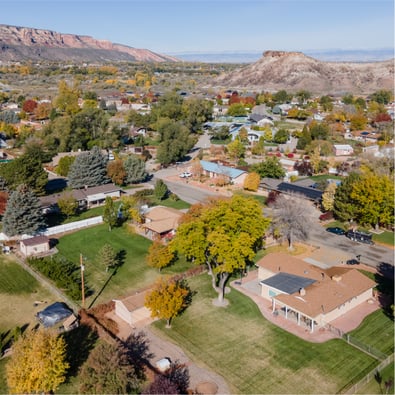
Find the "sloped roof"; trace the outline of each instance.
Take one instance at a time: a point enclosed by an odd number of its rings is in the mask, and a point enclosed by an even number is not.
[[[148,290],[147,290],[134,294],[118,301],[121,302],[129,312],[133,312],[135,310],[139,308],[144,307],[145,299],[146,294],[147,296]]]
[[[176,229],[178,225],[180,219],[184,213],[176,209],[162,206],[156,206],[149,209],[149,211],[145,213],[144,217],[150,221],[143,224],[144,229],[145,228],[153,231],[160,234]]]
[[[240,176],[246,172],[243,170],[238,169],[218,164],[218,163],[201,160],[200,163],[203,169],[210,172],[222,175],[226,175],[232,179],[234,179]]]
[[[320,200],[322,197],[323,192],[317,189],[302,186],[291,183],[283,182],[278,185],[277,190],[281,192],[292,193],[296,193],[305,197],[311,200]]]
[[[261,281],[261,283],[279,290],[288,294],[292,294],[298,291],[302,288],[304,288],[314,283],[316,280],[311,279],[287,273],[281,272],[265,280]]]
[[[45,243],[45,244],[49,243],[49,239],[47,236],[43,235],[38,235],[40,236],[37,236],[26,239],[21,240],[21,244],[22,243],[26,246],[33,246],[40,245]]]

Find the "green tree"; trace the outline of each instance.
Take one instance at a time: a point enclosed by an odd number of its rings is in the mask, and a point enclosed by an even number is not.
[[[61,80],[58,85],[58,95],[54,101],[54,105],[60,112],[65,113],[70,115],[77,113],[80,109],[78,103],[79,93],[79,89],[77,84],[70,88],[66,81]]]
[[[69,155],[60,158],[58,165],[56,168],[56,172],[61,176],[66,177],[68,174],[71,166],[74,162],[76,157],[74,156],[69,156]]]
[[[103,247],[99,250],[97,259],[105,268],[107,273],[110,268],[112,268],[116,267],[117,263],[117,254],[113,247],[109,244],[105,243]]]
[[[165,277],[161,277],[156,282],[151,292],[145,296],[145,307],[151,310],[151,316],[166,320],[166,327],[171,328],[171,320],[187,307],[190,294],[190,291],[185,281],[177,281],[173,279]]]
[[[124,162],[124,168],[126,173],[125,182],[127,184],[132,184],[141,182],[145,180],[147,176],[147,174],[144,161],[135,155],[128,155]]]
[[[140,381],[133,365],[128,358],[128,350],[118,343],[109,343],[102,341],[92,350],[86,362],[82,365],[79,377],[80,380],[79,393],[107,394],[118,394],[139,393]]]
[[[167,185],[160,179],[158,179],[155,184],[154,191],[154,196],[159,200],[164,200],[168,195],[169,191]]]
[[[215,199],[206,204],[198,204],[191,207],[188,214],[178,228],[176,235],[170,244],[175,251],[185,255],[186,259],[198,265],[206,264],[212,279],[212,286],[218,294],[218,303],[222,305],[224,300],[225,285],[232,273],[245,269],[247,264],[251,263],[257,250],[261,245],[263,236],[270,223],[269,219],[263,217],[262,208],[259,202],[254,199],[239,195],[235,195],[229,199]]]
[[[114,226],[115,227],[118,221],[117,210],[114,205],[114,201],[111,197],[107,196],[105,200],[105,203],[103,215],[103,221],[108,224],[109,228],[110,232]]]
[[[153,244],[148,248],[147,263],[149,267],[157,268],[160,272],[162,268],[166,267],[172,264],[175,258],[174,252],[170,249],[168,245],[164,244],[158,240],[154,240]]]
[[[40,227],[44,225],[42,210],[38,199],[34,193],[27,186],[22,184],[11,194],[3,217],[3,231],[7,236],[11,236],[27,234],[33,235]]]
[[[331,97],[327,95],[320,97],[320,104],[323,110],[326,111],[332,111],[333,109],[333,102]]]
[[[370,98],[371,100],[376,102],[380,104],[384,104],[386,105],[392,101],[394,96],[393,94],[394,93],[389,90],[379,90],[371,95]]]
[[[212,137],[213,139],[220,140],[226,140],[229,136],[229,127],[224,125],[219,128],[215,128],[210,131],[209,133]]]
[[[345,95],[342,97],[342,102],[347,105],[354,104],[354,96],[350,93]]]
[[[244,157],[246,149],[244,145],[240,140],[241,139],[237,138],[231,142],[226,146],[228,154],[232,160],[236,161]]]
[[[309,91],[303,90],[301,90],[296,93],[296,97],[298,98],[299,102],[300,106],[301,105],[305,104],[307,100],[311,98],[311,93]]]
[[[93,147],[91,151],[82,153],[78,155],[73,163],[70,167],[70,170],[68,175],[70,187],[78,189],[88,186],[96,186],[104,184],[108,182],[107,173],[107,165],[108,159],[106,155],[104,155],[98,147]]]
[[[334,200],[333,210],[336,218],[342,221],[351,221],[356,219],[357,207],[357,201],[351,197],[351,191],[353,190],[353,186],[359,181],[360,175],[354,172],[349,174],[349,176],[343,179],[340,185],[337,187]]]
[[[238,117],[239,116],[243,116],[247,115],[247,111],[242,103],[234,103],[229,106],[227,111],[227,115],[232,116]]]
[[[286,143],[289,138],[290,134],[288,130],[284,129],[279,129],[275,134],[273,140],[275,143],[282,144]]]
[[[329,125],[323,122],[318,123],[318,122],[313,121],[310,126],[310,134],[312,139],[317,140],[326,140],[330,132],[330,130]]]
[[[213,106],[212,102],[205,99],[192,97],[194,98],[185,99],[182,106],[183,119],[190,131],[194,133],[198,132],[201,128],[204,122],[212,119]]]
[[[274,156],[266,157],[266,160],[255,164],[251,166],[251,170],[259,174],[261,178],[266,177],[280,179],[285,176],[285,171],[282,167],[280,163],[278,158]]]
[[[289,95],[286,91],[287,90],[281,90],[272,95],[272,98],[275,103],[285,103],[291,99],[293,95]]]
[[[7,383],[11,393],[46,393],[55,392],[61,384],[65,381],[66,375],[69,365],[66,361],[66,344],[63,337],[55,332],[45,329],[31,330],[24,333],[16,342],[13,346],[10,359],[6,366]]]
[[[58,199],[57,204],[62,214],[66,215],[68,217],[75,215],[77,211],[79,206],[78,202],[71,193],[67,193],[63,195]]]

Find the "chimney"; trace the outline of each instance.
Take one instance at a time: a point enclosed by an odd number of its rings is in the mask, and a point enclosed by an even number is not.
[[[300,288],[299,291],[300,296],[305,296],[306,295],[306,291],[305,288]]]

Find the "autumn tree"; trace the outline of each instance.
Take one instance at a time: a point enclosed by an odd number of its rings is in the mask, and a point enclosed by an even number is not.
[[[224,305],[225,284],[233,272],[243,270],[252,262],[257,250],[262,245],[262,238],[271,221],[263,216],[262,206],[256,199],[235,195],[228,199],[214,199],[205,204],[199,204],[192,206],[188,214],[184,217],[183,221],[179,226],[175,237],[171,243],[172,248],[184,255],[186,259],[198,265],[207,265],[214,289],[218,294],[218,304]]]
[[[260,176],[259,174],[255,172],[250,172],[246,177],[244,182],[244,186],[243,186],[245,190],[254,191],[254,192],[258,190],[259,185],[260,181]]]
[[[334,200],[333,209],[335,217],[341,221],[350,221],[356,219],[357,207],[357,201],[351,197],[351,192],[353,189],[354,184],[359,182],[360,175],[352,171],[347,177],[343,178],[341,183],[336,189]]]
[[[79,88],[77,83],[72,87],[69,86],[65,80],[61,80],[58,85],[58,95],[55,99],[53,103],[55,108],[61,112],[69,115],[77,113],[80,109],[78,104],[79,92]]]
[[[77,210],[78,210],[79,204],[78,202],[71,193],[68,193],[64,194],[58,199],[57,204],[62,214],[66,215],[66,217],[69,217],[76,214]]]
[[[322,207],[323,207],[325,211],[329,211],[333,210],[335,194],[336,193],[337,185],[335,182],[331,182],[327,184],[327,185],[322,196]]]
[[[124,166],[124,162],[120,159],[116,159],[108,162],[107,169],[107,174],[111,181],[117,185],[123,185],[125,181],[126,175],[125,167]]]
[[[27,186],[22,184],[15,191],[11,193],[3,218],[2,225],[3,223],[3,231],[7,236],[11,236],[27,234],[33,235],[44,223],[42,211],[40,203],[35,194]]]
[[[151,310],[151,315],[152,317],[166,320],[166,327],[171,328],[171,320],[187,307],[190,295],[190,291],[185,281],[179,281],[161,276],[156,282],[152,291],[146,295],[145,302],[146,307]]]
[[[306,204],[306,200],[295,194],[288,196],[281,194],[275,201],[273,205],[273,225],[288,242],[289,251],[294,249],[294,241],[297,240],[303,241],[307,240],[310,232],[313,227],[313,209],[311,205]]]
[[[31,99],[29,99],[25,101],[22,106],[22,110],[26,112],[27,113],[31,114],[34,112],[38,105],[36,101]]]
[[[236,139],[229,143],[226,147],[228,153],[231,159],[236,161],[244,157],[246,149],[244,145],[239,138],[236,138]]]
[[[162,268],[166,267],[172,264],[175,258],[174,252],[170,249],[168,245],[164,244],[158,240],[154,240],[153,244],[148,248],[147,263],[149,267],[157,268],[160,272]]]
[[[67,155],[60,158],[57,166],[56,169],[57,174],[61,175],[59,176],[67,177],[68,174],[70,170],[71,165],[74,163],[76,157],[75,156]]]
[[[244,116],[247,115],[247,111],[242,103],[233,103],[235,104],[231,104],[228,108],[227,115],[236,117],[240,116]]]
[[[12,353],[9,361],[6,366],[6,374],[8,387],[11,393],[54,393],[65,380],[69,365],[66,360],[66,344],[64,338],[56,332],[45,329],[26,331],[16,342],[12,348]]]
[[[118,343],[109,343],[102,341],[92,350],[87,360],[82,366],[79,377],[80,380],[79,393],[115,394],[138,393],[141,382],[132,363],[128,357],[128,349]]]

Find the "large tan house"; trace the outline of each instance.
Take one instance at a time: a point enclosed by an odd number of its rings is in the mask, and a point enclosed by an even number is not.
[[[316,327],[324,327],[332,321],[373,297],[373,289],[376,283],[355,269],[344,267],[333,267],[329,269],[322,269],[296,258],[283,253],[274,253],[266,256],[258,262],[258,276],[261,287],[261,296],[272,302],[272,310],[274,314],[283,314],[286,318],[295,320],[298,325],[303,324],[309,326],[312,333]]]
[[[179,223],[180,218],[185,214],[181,211],[173,208],[162,206],[154,206],[144,213],[144,220],[145,222],[142,226],[144,230],[147,237],[151,239],[162,239],[166,238],[170,239],[174,236]]]

